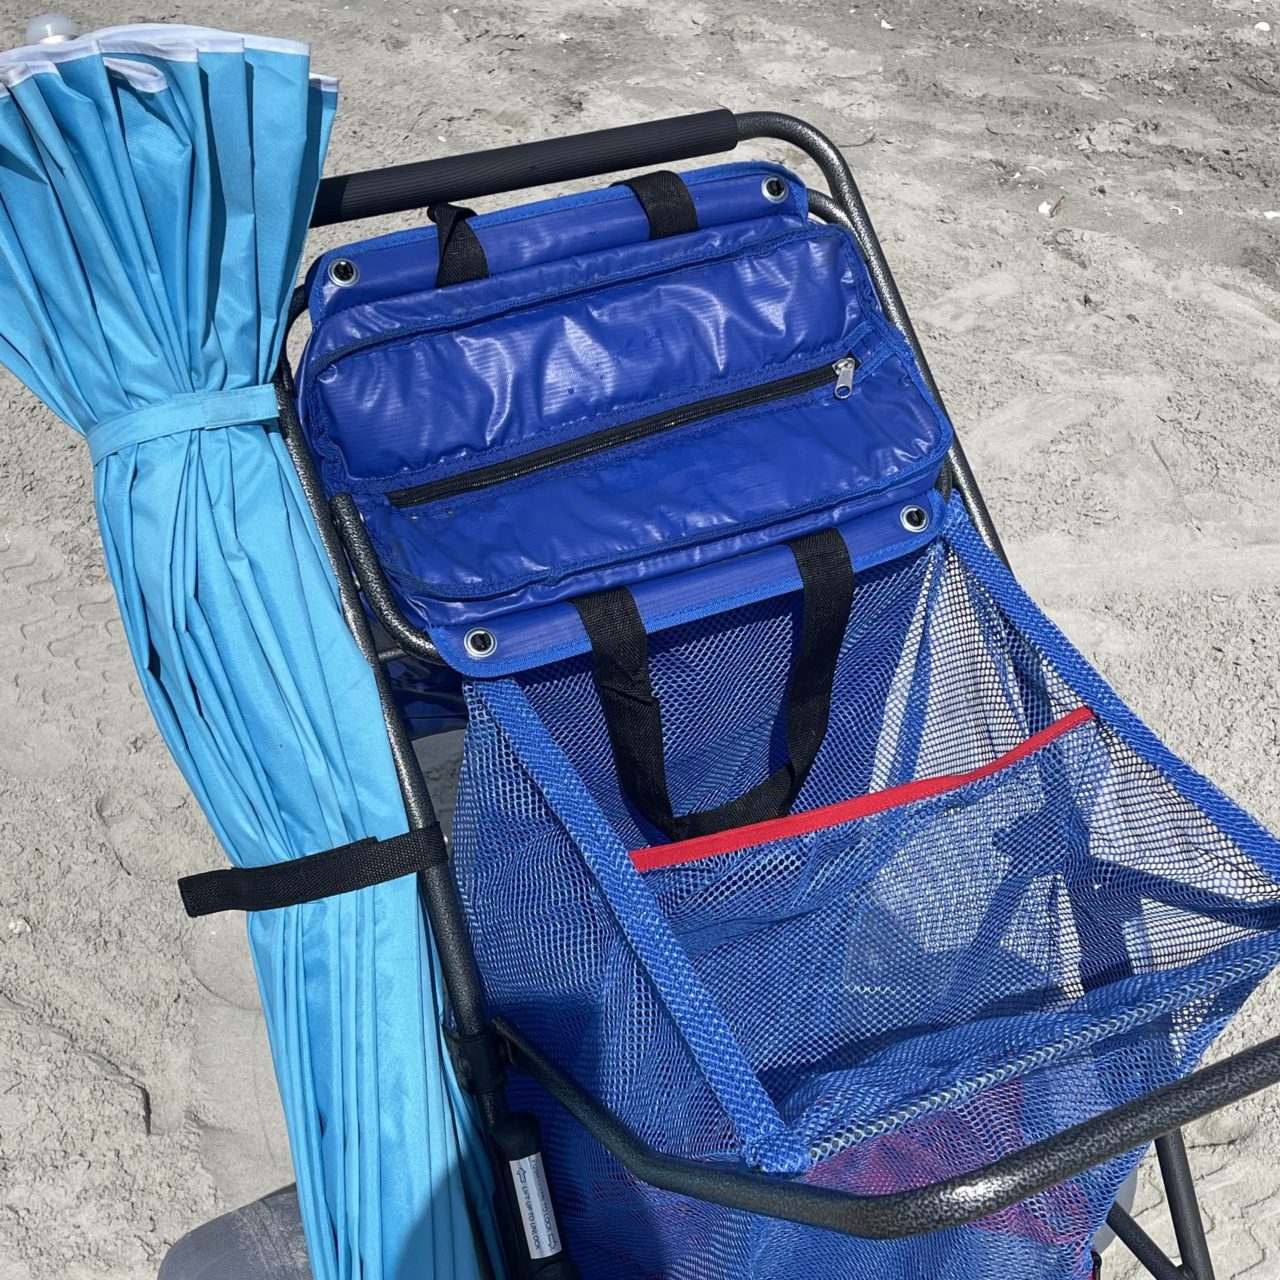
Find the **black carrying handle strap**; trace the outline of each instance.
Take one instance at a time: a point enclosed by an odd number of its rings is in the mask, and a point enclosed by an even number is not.
[[[225,911],[260,911],[292,906],[358,890],[446,863],[447,853],[438,824],[382,840],[369,837],[349,844],[293,860],[252,868],[227,868],[180,878],[179,889],[187,915],[193,918]]]
[[[437,203],[428,207],[428,216],[438,229],[439,264],[435,284],[439,288],[486,278],[490,275],[487,258],[479,238],[467,220],[475,216],[474,210],[447,203]],[[637,197],[649,222],[651,240],[698,229],[698,219],[693,199],[683,179],[673,171],[663,170],[637,177],[620,184],[629,188]]]
[[[698,230],[699,222],[693,198],[684,180],[672,170],[660,170],[614,184],[629,188],[641,204],[649,224],[649,239],[653,240]]]
[[[476,215],[473,210],[450,204],[433,204],[428,209],[428,216],[438,229],[439,264],[435,284],[437,288],[485,278],[490,274],[486,255],[477,235],[467,220]]]
[[[829,528],[787,543],[795,557],[803,589],[802,619],[787,695],[786,720],[787,762],[742,796],[714,808],[678,816],[673,811],[666,776],[661,708],[650,679],[647,635],[632,593],[624,587],[597,593],[573,601],[591,644],[594,676],[621,785],[639,814],[671,840],[683,840],[780,817],[789,811],[813,766],[827,731],[835,673],[853,599],[854,573],[847,545],[838,530]]]

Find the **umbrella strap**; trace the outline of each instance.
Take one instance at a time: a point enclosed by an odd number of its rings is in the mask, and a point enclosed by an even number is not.
[[[129,411],[94,425],[86,435],[94,465],[125,448],[155,439],[202,430],[263,423],[276,420],[279,411],[275,388],[268,383],[257,386],[181,394],[161,403]]]
[[[343,894],[439,866],[447,862],[447,853],[438,824],[381,840],[370,837],[315,854],[260,867],[223,869],[184,877],[177,882],[187,915],[194,918],[219,912],[273,910]]]

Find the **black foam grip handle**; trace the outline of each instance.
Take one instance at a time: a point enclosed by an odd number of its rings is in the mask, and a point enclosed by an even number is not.
[[[735,113],[722,108],[711,111],[363,172],[332,177],[321,181],[311,225],[320,226],[450,202],[457,202],[545,184],[579,180],[625,169],[657,166],[734,149],[740,139]]]

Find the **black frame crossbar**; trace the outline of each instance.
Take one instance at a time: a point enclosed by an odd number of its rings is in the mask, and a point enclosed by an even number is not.
[[[971,1223],[1155,1140],[1182,1262],[1172,1262],[1123,1208],[1113,1207],[1107,1223],[1157,1280],[1214,1280],[1180,1127],[1280,1080],[1280,1037],[1273,1038],[968,1174],[893,1195],[866,1197],[688,1160],[654,1150],[509,1023],[489,1017],[457,887],[448,866],[419,874],[420,895],[441,963],[454,1026],[450,1037],[461,1082],[475,1095],[499,1176],[504,1172],[500,1135],[509,1122],[504,1083],[509,1066],[528,1073],[635,1176],[661,1189],[738,1209],[869,1239],[897,1239]],[[312,223],[321,226],[643,167],[660,166],[733,149],[743,140],[772,139],[797,147],[818,167],[829,190],[808,193],[813,214],[848,228],[858,243],[886,315],[907,339],[931,394],[946,409],[850,168],[837,147],[813,126],[786,114],[721,110],[326,179],[321,183]],[[374,673],[410,827],[439,830],[434,808],[413,751],[409,731],[394,701],[384,663],[410,655],[440,663],[435,645],[400,610],[350,494],[326,498],[298,419],[290,363],[283,356],[277,381],[282,430],[338,582],[344,616]],[[959,442],[951,447],[942,485],[958,492],[977,530],[991,549],[1006,560],[995,526]],[[503,1232],[510,1268],[520,1279],[571,1280],[577,1273],[566,1252],[549,1261],[534,1259],[522,1247],[508,1215]],[[365,604],[392,642],[378,651]],[[300,289],[289,322],[306,308]]]
[[[1059,1183],[1174,1132],[1196,1118],[1258,1092],[1280,1079],[1280,1037],[1275,1037],[983,1167],[918,1189],[875,1196],[860,1196],[675,1157],[654,1150],[505,1020],[495,1019],[495,1028],[510,1050],[514,1063],[526,1071],[627,1169],[639,1179],[661,1189],[750,1212],[867,1239],[894,1240],[965,1225],[1027,1199]],[[1180,1228],[1176,1231],[1185,1256],[1198,1242]],[[1180,1269],[1179,1280],[1201,1280],[1210,1273]],[[1184,1195],[1190,1179],[1175,1184]],[[1186,1205],[1188,1221],[1194,1200]]]

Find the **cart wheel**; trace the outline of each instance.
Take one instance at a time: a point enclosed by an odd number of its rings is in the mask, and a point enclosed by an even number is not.
[[[174,1244],[161,1263],[157,1280],[311,1280],[295,1186],[288,1186],[250,1204],[198,1226]]]

